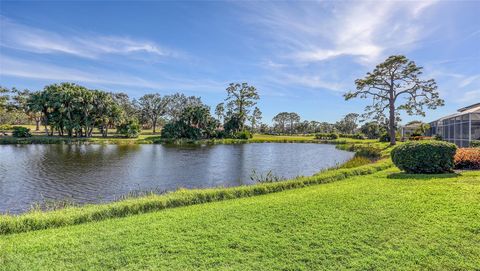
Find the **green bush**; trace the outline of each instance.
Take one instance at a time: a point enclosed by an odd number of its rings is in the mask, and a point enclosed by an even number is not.
[[[355,133],[357,134],[339,134],[339,137],[342,138],[361,139],[365,139],[365,136],[364,135],[360,133]]]
[[[25,127],[19,126],[15,126],[14,128],[13,126],[13,131],[12,133],[13,137],[22,138],[31,137],[30,129]]]
[[[382,142],[390,142],[390,135],[389,137],[388,133],[384,133],[380,136],[379,141]]]
[[[456,145],[447,142],[439,141],[411,141],[398,146],[393,149],[391,153],[392,160],[395,165],[402,170],[408,173],[424,173],[428,174],[452,172],[454,167],[454,158],[456,151]]]
[[[470,147],[480,147],[480,140],[474,140],[470,142]]]
[[[374,147],[369,146],[367,147],[361,147],[356,149],[355,152],[355,157],[362,157],[374,160],[381,158],[382,154],[382,150]]]
[[[388,133],[384,133],[380,136],[379,141],[380,142],[390,142],[390,137]],[[400,139],[397,134],[396,139],[398,142]]]
[[[315,136],[316,139],[325,140],[331,140],[338,139],[339,137],[339,135],[335,133],[319,133],[315,134]]]
[[[140,126],[137,120],[133,119],[132,119],[122,124],[117,127],[117,133],[123,135],[128,138],[135,138],[139,136],[140,132]]]
[[[443,138],[441,135],[435,134],[437,135],[434,135],[433,139],[436,140],[440,141],[444,139]]]
[[[243,131],[238,132],[235,134],[235,138],[238,139],[248,139],[252,138],[252,135],[249,131],[245,130]]]

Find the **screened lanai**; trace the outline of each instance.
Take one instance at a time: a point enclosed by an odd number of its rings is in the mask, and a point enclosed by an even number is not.
[[[445,117],[430,123],[430,135],[439,135],[446,141],[452,142],[461,147],[469,147],[471,140],[480,140],[480,103],[475,104],[458,110],[459,112]]]

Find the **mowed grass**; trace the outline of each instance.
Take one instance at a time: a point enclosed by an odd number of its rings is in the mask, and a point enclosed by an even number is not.
[[[339,270],[346,269],[371,270],[480,270],[480,172],[465,172],[460,175],[415,176],[400,174],[394,168],[374,174],[350,178],[342,181],[254,197],[191,206],[73,226],[10,235],[0,236],[0,270],[9,270],[232,270]]]

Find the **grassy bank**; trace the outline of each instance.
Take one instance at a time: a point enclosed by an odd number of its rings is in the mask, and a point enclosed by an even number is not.
[[[0,270],[111,270],[118,269],[141,270],[342,270],[346,269],[367,270],[480,270],[480,172],[465,172],[460,175],[403,175],[393,168],[370,175],[352,177],[342,181],[254,197],[198,205],[74,226],[2,236],[0,238]]]
[[[349,169],[338,169],[326,171],[310,177],[301,177],[286,181],[271,183],[261,183],[253,185],[225,188],[181,190],[161,195],[154,195],[138,198],[134,198],[107,204],[92,205],[88,205],[80,207],[69,207],[60,210],[47,212],[35,211],[18,216],[4,215],[0,215],[0,234],[8,234],[43,229],[72,225],[95,221],[104,220],[110,218],[121,217],[171,208],[196,204],[231,199],[247,197],[271,193],[323,183],[327,183],[344,179],[353,176],[372,174],[373,173],[393,166],[390,161],[379,161],[377,163]]]

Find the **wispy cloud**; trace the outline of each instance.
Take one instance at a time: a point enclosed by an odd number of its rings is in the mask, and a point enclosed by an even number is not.
[[[476,89],[478,90],[473,90],[465,92],[462,96],[461,94],[457,100],[457,101],[462,103],[466,103],[470,104],[479,100],[480,100],[480,89]]]
[[[172,91],[176,90],[214,92],[223,91],[225,87],[224,83],[206,79],[205,80],[188,78],[176,78],[170,75],[166,78],[162,75],[157,76],[157,80],[147,80],[141,77],[136,76],[118,71],[109,71],[102,69],[83,69],[81,70],[62,66],[27,60],[14,58],[3,55],[0,55],[0,79],[7,76],[34,79],[45,81],[50,83],[53,81],[63,81],[85,83],[89,83],[94,85],[118,86]]]
[[[319,62],[342,56],[352,56],[360,63],[369,65],[378,61],[390,52],[410,47],[425,33],[420,22],[422,15],[437,1],[382,1],[328,2],[308,2],[298,2],[281,5],[277,4],[255,6],[254,8],[249,7],[252,12],[247,18],[249,22],[265,28],[274,40],[275,53],[279,53],[295,62]]]
[[[131,55],[138,54],[146,54],[161,57],[177,57],[181,53],[162,47],[154,42],[126,37],[76,33],[58,33],[25,25],[17,23],[5,17],[0,16],[1,33],[0,46],[9,48],[37,53],[48,54],[59,53],[94,59],[107,54]]]

